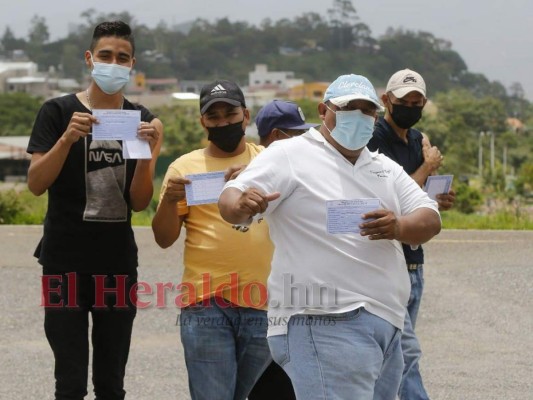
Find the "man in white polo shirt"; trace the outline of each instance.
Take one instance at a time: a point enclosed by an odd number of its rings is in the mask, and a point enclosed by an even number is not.
[[[291,140],[275,142],[255,159],[235,180],[228,182],[219,200],[219,207],[223,218],[234,224],[243,224],[257,214],[266,216],[275,248],[269,280],[269,345],[274,359],[290,376],[298,398],[309,400],[337,398],[394,400],[398,390],[403,364],[399,343],[409,292],[409,284],[401,242],[416,246],[429,240],[440,231],[441,224],[437,206],[403,170],[400,166],[384,156],[365,149],[371,137],[380,103],[372,85],[364,76],[342,75],[330,85],[318,110],[323,125]]]

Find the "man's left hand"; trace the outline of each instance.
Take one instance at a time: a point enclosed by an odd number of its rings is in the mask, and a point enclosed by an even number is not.
[[[362,215],[363,220],[372,219],[371,221],[362,223],[359,226],[361,230],[361,236],[368,236],[370,240],[376,240],[385,239],[392,240],[398,237],[398,232],[399,226],[397,217],[392,211],[384,209],[379,209]]]
[[[234,165],[228,168],[225,172],[224,179],[226,182],[230,180],[232,180],[238,177],[239,175],[247,166],[246,164],[241,164],[243,165]]]
[[[146,122],[141,122],[138,129],[137,134],[138,138],[148,141],[150,146],[151,151],[153,151],[157,143],[159,138],[159,134],[156,128],[153,124]]]
[[[440,194],[436,196],[436,199],[438,203],[439,210],[444,211],[446,211],[450,209],[453,205],[455,201],[456,195],[455,191],[454,190],[450,190],[446,195],[446,193]]]

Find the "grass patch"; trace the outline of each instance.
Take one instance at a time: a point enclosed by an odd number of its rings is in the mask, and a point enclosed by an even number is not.
[[[46,213],[48,205],[48,196],[44,194],[38,197],[34,195],[28,190],[19,191],[19,201],[22,206],[22,211],[15,217],[15,224],[42,224],[44,221],[44,217]]]
[[[132,225],[137,226],[150,226],[155,213],[158,202],[154,199],[152,199],[151,204],[144,210],[140,212],[132,212]]]
[[[493,214],[486,215],[474,214],[465,214],[451,210],[441,213],[442,221],[442,225],[444,229],[474,229],[485,230],[489,229],[500,230],[533,230],[533,219],[528,213],[519,213],[508,211],[500,211]]]
[[[527,212],[527,208],[517,211],[503,210],[490,214],[466,214],[453,210],[441,213],[444,229],[474,229],[485,230],[489,229],[500,230],[533,230],[533,215]],[[14,190],[0,191],[0,207],[2,203],[1,199],[10,208],[3,211],[9,213],[10,219],[5,218],[3,223],[18,224],[42,224],[47,210],[48,199],[46,194],[38,197],[34,196],[28,189],[19,187]],[[151,202],[147,209],[141,212],[134,212],[132,216],[132,224],[136,226],[150,226],[158,203],[161,181],[157,180],[154,184],[154,194]]]

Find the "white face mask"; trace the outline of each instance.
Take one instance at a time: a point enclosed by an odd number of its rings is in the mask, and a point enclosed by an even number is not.
[[[91,59],[93,63],[93,68],[91,73],[92,77],[101,90],[107,94],[111,95],[118,92],[129,82],[131,67],[122,66],[117,64],[113,64],[94,62],[93,58],[91,53]]]
[[[331,131],[324,122],[324,125],[334,140],[343,147],[349,150],[358,150],[366,146],[372,137],[375,123],[375,118],[365,114],[360,110],[346,111],[335,111],[328,107],[328,109],[336,114],[336,127]]]

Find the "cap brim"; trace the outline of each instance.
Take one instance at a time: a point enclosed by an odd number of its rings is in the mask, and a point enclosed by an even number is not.
[[[208,110],[210,106],[214,104],[214,103],[221,102],[227,103],[234,106],[243,106],[239,101],[231,99],[225,98],[214,98],[205,104],[200,110],[201,114],[203,114]]]
[[[343,107],[347,105],[350,101],[355,100],[365,100],[370,102],[376,105],[379,112],[380,111],[384,111],[384,108],[380,103],[373,99],[367,96],[360,94],[351,94],[349,95],[341,96],[334,98],[329,99],[330,102],[335,105],[339,107]]]
[[[408,93],[413,92],[417,92],[421,94],[425,97],[426,97],[426,93],[421,89],[416,87],[402,87],[398,89],[396,89],[391,91],[394,96],[399,99],[405,97]]]

